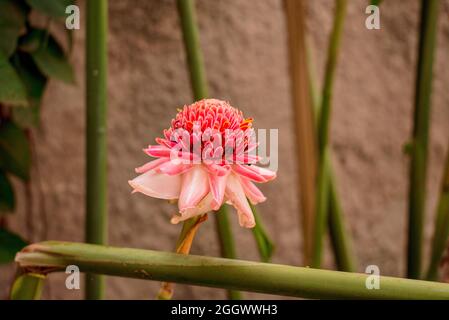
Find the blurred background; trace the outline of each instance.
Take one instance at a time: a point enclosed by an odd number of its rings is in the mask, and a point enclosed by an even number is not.
[[[343,35],[341,53],[335,80],[331,129],[332,159],[348,228],[352,236],[358,271],[364,272],[367,265],[378,265],[382,275],[404,276],[405,271],[408,171],[409,160],[402,150],[411,137],[419,20],[419,0],[385,0],[380,11],[381,30],[365,29],[367,0],[350,0]],[[109,88],[108,133],[109,203],[109,245],[172,251],[181,227],[170,225],[169,219],[176,209],[174,205],[138,194],[132,195],[127,181],[134,176],[134,168],[149,160],[141,150],[162,134],[179,107],[193,102],[175,0],[121,0],[109,2]],[[295,141],[290,81],[285,11],[282,0],[196,0],[200,34],[211,97],[226,100],[254,119],[255,128],[279,128],[279,166],[277,179],[260,187],[269,199],[258,207],[266,228],[276,247],[273,263],[302,265],[302,243],[295,152]],[[33,168],[31,174],[32,209],[27,211],[24,184],[14,180],[17,198],[17,211],[8,220],[9,227],[32,242],[50,239],[83,242],[84,208],[85,119],[84,102],[84,1],[78,0],[81,11],[81,29],[74,32],[74,49],[70,57],[76,76],[75,86],[51,80],[42,104],[42,125],[34,130]],[[449,1],[442,1],[434,71],[431,137],[429,148],[428,199],[426,211],[425,252],[428,250],[449,132],[449,65],[447,61],[449,49]],[[329,34],[332,24],[334,0],[307,1],[306,16],[307,32],[319,80],[322,79]],[[156,282],[107,277],[107,299],[153,299],[160,284]],[[192,254],[219,256],[219,247],[213,219],[202,225],[192,248]],[[231,211],[233,229],[236,235],[237,254],[240,259],[260,260],[250,230],[238,227],[237,216]],[[64,285],[65,274],[52,275],[46,285],[44,299],[81,299],[83,290],[67,290]],[[175,298],[225,298],[225,290],[176,285]],[[0,298],[6,297],[15,271],[14,266],[0,266]],[[335,262],[327,249],[323,267],[332,268]],[[245,292],[245,298],[261,298],[269,296]]]

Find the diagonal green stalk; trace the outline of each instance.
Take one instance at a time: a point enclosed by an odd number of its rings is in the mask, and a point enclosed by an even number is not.
[[[96,0],[86,2],[86,139],[86,216],[85,235],[87,243],[105,244],[107,240],[107,157],[106,134],[107,128],[106,124],[107,114],[107,6],[107,0]],[[102,299],[104,295],[104,280],[102,276],[87,274],[86,279],[86,299]]]
[[[330,235],[331,243],[333,250],[335,260],[338,270],[350,272],[354,272],[356,270],[355,263],[355,258],[353,254],[351,241],[346,226],[343,213],[337,192],[335,180],[335,176],[333,174],[331,166],[330,168],[331,162],[327,163],[328,169],[328,173],[330,177],[329,186],[329,218],[328,223]]]
[[[441,192],[436,215],[434,235],[433,238],[431,255],[429,268],[426,276],[427,280],[439,280],[438,269],[446,247],[448,245],[449,231],[449,151],[448,153],[441,188]]]
[[[328,159],[329,155],[328,145],[331,108],[331,101],[334,78],[343,30],[344,20],[346,14],[347,0],[336,0],[335,16],[328,50],[322,98],[319,114],[318,133],[318,152],[319,156],[317,184],[315,225],[313,242],[312,261],[311,265],[314,267],[320,267],[321,265],[323,242],[325,228],[329,206],[329,188],[330,184]]]
[[[344,214],[339,199],[336,180],[330,159],[326,164],[329,176],[329,193],[328,198],[329,204],[328,211],[329,217],[328,222],[328,226],[330,234],[330,238],[335,260],[338,270],[350,272],[354,272],[356,269],[356,261],[352,249],[351,238],[347,230],[344,218]],[[308,53],[308,64],[310,84],[310,93],[313,103],[313,108],[315,115],[315,120],[318,126],[321,106],[320,100],[320,96],[317,91],[317,87],[315,77],[315,72],[311,55],[311,51],[309,48]]]
[[[437,23],[439,4],[439,0],[422,0],[421,7],[421,20],[417,71],[416,80],[414,114],[413,140],[411,150],[411,160],[409,180],[409,195],[408,212],[409,216],[408,227],[407,270],[407,276],[410,278],[419,278],[421,274],[422,246],[424,216],[426,192],[427,162],[431,95],[433,64],[437,30]]]
[[[266,262],[270,261],[275,248],[273,243],[269,237],[261,221],[261,218],[255,206],[249,202],[251,208],[255,219],[256,226],[252,230],[254,238],[255,238],[261,261]]]
[[[343,299],[449,299],[449,284],[444,283],[388,277],[365,274],[343,272],[248,261],[191,255],[187,256],[174,253],[137,249],[121,248],[79,243],[49,241],[30,245],[16,256],[16,261],[23,271],[36,270],[46,273],[65,270],[67,265],[78,265],[81,271],[93,273],[158,281],[169,281],[194,285],[265,293],[308,298]],[[378,279],[381,286],[377,289],[368,289],[367,284],[371,285]]]

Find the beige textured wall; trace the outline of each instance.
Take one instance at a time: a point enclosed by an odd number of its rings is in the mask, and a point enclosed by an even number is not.
[[[332,125],[332,146],[342,202],[352,234],[360,272],[369,264],[379,264],[382,274],[399,275],[404,273],[407,181],[407,158],[401,150],[410,135],[416,53],[419,3],[415,0],[390,0],[381,5],[381,31],[370,31],[364,28],[366,0],[350,0],[341,57],[336,79]],[[147,160],[141,149],[156,138],[168,124],[176,108],[192,101],[174,0],[110,0],[109,144],[109,172],[110,244],[160,250],[172,250],[180,226],[171,226],[168,219],[175,209],[165,202],[140,195],[131,196],[127,180],[134,176],[133,169]],[[280,162],[277,180],[261,187],[269,201],[259,206],[265,223],[277,247],[273,262],[299,265],[301,256],[295,160],[289,89],[285,22],[282,0],[197,0],[202,43],[212,96],[227,100],[255,119],[255,126],[262,128],[280,128]],[[73,58],[79,85],[70,87],[53,81],[45,95],[42,128],[35,131],[36,163],[39,170],[33,173],[34,210],[31,217],[26,217],[23,201],[19,201],[19,211],[9,220],[11,226],[34,241],[49,239],[83,241],[84,157],[83,69],[84,29],[75,33],[75,50]],[[449,41],[448,2],[443,0],[436,59],[430,156],[429,191],[426,237],[428,243],[441,170],[449,134],[449,76],[447,60]],[[309,1],[307,22],[317,68],[321,76],[332,19],[333,1],[329,0]],[[154,298],[159,283],[109,277],[107,298],[132,299]],[[193,247],[193,254],[218,255],[218,246],[211,218],[201,229]],[[237,238],[239,258],[259,259],[250,231],[239,228],[234,215],[233,225]],[[222,290],[177,285],[176,298],[224,298]],[[79,298],[82,294],[64,289],[63,275],[55,275],[48,283],[45,297],[50,298]],[[0,267],[0,295],[5,296],[13,273],[12,267]],[[333,265],[329,254],[326,260],[328,268]],[[260,298],[264,295],[246,294],[250,298]],[[24,189],[17,183],[18,191]]]

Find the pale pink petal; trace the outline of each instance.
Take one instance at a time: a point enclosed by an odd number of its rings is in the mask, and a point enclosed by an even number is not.
[[[212,207],[213,198],[211,194],[212,193],[209,193],[200,201],[196,207],[186,209],[184,212],[178,215],[174,215],[171,220],[171,224],[176,224],[182,221],[184,221],[196,216],[204,214],[214,210]]]
[[[191,164],[187,164],[177,163],[174,161],[169,160],[158,167],[155,171],[163,173],[170,175],[176,175],[184,173],[189,170],[192,166]]]
[[[253,181],[261,183],[266,182],[272,180],[276,177],[276,173],[270,170],[253,165],[246,165],[236,164],[232,166],[232,170],[238,174],[243,176]]]
[[[244,191],[247,197],[253,205],[263,202],[267,199],[266,198],[263,194],[257,187],[255,184],[248,179],[240,176],[240,180]]]
[[[261,183],[266,182],[265,178],[261,175],[248,168],[251,166],[245,165],[236,164],[232,166],[232,170],[239,175],[243,176],[253,181]]]
[[[152,170],[158,167],[162,164],[170,160],[167,158],[160,158],[147,163],[135,169],[135,172],[138,173],[144,173],[150,170]]]
[[[226,187],[227,175],[223,176],[217,176],[210,173],[209,174],[209,184],[211,193],[213,198],[212,205],[213,210],[218,210],[222,204],[224,199],[225,189]]]
[[[209,191],[209,181],[206,169],[201,165],[194,165],[191,169],[182,175],[182,184],[181,191],[178,203],[179,209],[181,213],[185,212],[188,209],[194,208],[206,195]]]
[[[169,200],[176,199],[179,197],[181,186],[181,176],[172,176],[160,173],[158,173],[152,170],[140,175],[132,180],[128,181],[130,185],[134,188],[134,191],[137,191],[149,196],[162,199],[167,199]]]
[[[260,175],[264,178],[266,182],[270,181],[276,178],[276,172],[272,171],[268,169],[264,168],[255,165],[252,165],[248,166],[251,171],[255,172]]]
[[[251,209],[249,205],[239,178],[234,174],[230,174],[228,177],[226,187],[225,194],[228,199],[237,210],[239,221],[240,226],[248,228],[253,228],[255,225],[255,220]]]

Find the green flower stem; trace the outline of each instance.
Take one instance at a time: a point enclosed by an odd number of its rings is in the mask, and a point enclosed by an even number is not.
[[[12,286],[10,293],[10,300],[39,300],[41,297],[44,285],[45,279],[45,275],[34,273],[26,273],[18,276],[15,280]]]
[[[319,154],[316,202],[316,209],[312,257],[312,266],[318,268],[321,266],[323,239],[329,205],[329,167],[327,163],[329,155],[328,144],[329,128],[331,109],[331,101],[334,78],[339,50],[341,42],[341,37],[343,32],[344,20],[346,14],[347,0],[336,0],[335,17],[329,45],[327,59],[322,97],[321,105],[319,114],[318,133],[318,154]]]
[[[107,148],[106,144],[107,94],[107,0],[96,0],[86,2],[86,227],[86,243],[105,244],[107,240]],[[102,276],[88,274],[86,278],[86,299],[102,299],[104,295],[104,280]]]
[[[49,241],[30,245],[16,256],[16,261],[24,271],[39,270],[43,273],[65,270],[67,265],[76,265],[84,272],[142,279],[177,282],[186,284],[246,291],[310,298],[385,299],[449,299],[449,284],[380,276],[380,289],[367,289],[366,283],[373,284],[372,275],[325,270],[229,259],[188,255],[148,250],[110,247],[92,244]]]
[[[431,101],[432,73],[437,30],[437,22],[439,7],[439,0],[423,0],[421,4],[421,21],[417,72],[416,81],[414,115],[413,140],[411,148],[411,162],[409,180],[409,209],[407,263],[407,277],[416,279],[420,277],[421,273],[422,247],[423,230],[426,190],[427,163],[429,127]]]
[[[198,27],[195,10],[195,5],[193,0],[177,0],[177,5],[182,31],[185,49],[189,70],[193,94],[195,100],[200,100],[208,97],[208,88],[204,65],[202,52],[199,39]],[[232,256],[224,256],[230,258],[235,258],[235,253],[234,242],[231,229],[228,222],[228,213],[226,207],[222,206],[216,216],[217,222],[217,230],[219,237],[220,244],[223,254],[232,254]],[[239,299],[239,293],[230,290],[227,295],[233,299]]]
[[[189,70],[192,88],[195,100],[199,100],[208,97],[208,88],[205,71],[202,52],[200,44],[195,8],[195,4],[193,0],[177,0],[177,5],[182,31],[185,49]]]
[[[430,263],[426,278],[429,280],[438,280],[438,272],[439,264],[444,253],[445,249],[448,244],[449,230],[449,153],[448,153],[445,170],[443,177],[440,197],[437,209],[437,214],[435,224],[435,228],[432,245],[432,249]]]

